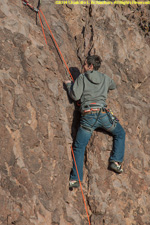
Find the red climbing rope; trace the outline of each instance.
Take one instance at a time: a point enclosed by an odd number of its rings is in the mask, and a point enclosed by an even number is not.
[[[58,45],[51,30],[45,17],[41,9],[39,9],[39,10],[43,16],[44,19],[49,30],[55,44],[58,50],[65,65],[67,69],[72,80],[74,81],[74,80],[71,73],[65,60]]]
[[[31,5],[25,0],[23,0],[23,4],[27,5],[28,6],[37,13],[38,13],[43,34],[46,44],[47,44],[47,42],[43,26],[40,14],[40,11],[42,15],[50,32],[52,38],[62,59],[65,65],[72,80],[74,82],[73,76],[72,75],[65,60],[57,43],[52,32],[44,15],[41,9],[39,9],[35,8]],[[89,225],[91,225],[90,220],[88,213],[88,212],[85,199],[83,192],[81,181],[80,179],[78,170],[74,154],[73,148],[71,145],[71,148],[72,154],[76,169],[79,182],[80,186],[83,199],[84,205],[85,205],[85,209],[87,214]]]
[[[44,30],[41,18],[40,13],[39,11],[38,13],[39,17],[41,26],[42,28],[43,35],[46,43],[47,45],[47,42]]]
[[[82,188],[82,186],[79,175],[77,166],[74,154],[73,147],[71,146],[72,153],[75,165],[77,173],[77,174],[79,181],[80,186],[83,199],[85,207],[86,212],[87,214],[89,225],[91,225],[90,222],[90,221],[87,208],[84,196]]]

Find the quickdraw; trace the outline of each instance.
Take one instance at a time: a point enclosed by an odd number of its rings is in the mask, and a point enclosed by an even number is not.
[[[109,109],[105,108],[105,110],[110,120],[110,122],[114,123],[113,122],[115,121],[116,122],[120,121],[119,120],[113,113],[111,109]]]
[[[37,24],[37,15],[38,13],[39,17],[42,29],[44,37],[45,38],[45,35],[42,22],[40,17],[39,10],[41,4],[41,0],[38,0],[38,4],[37,7],[33,7],[27,0],[23,0],[23,4],[26,6],[27,6],[33,11],[36,13],[36,26]],[[46,45],[47,43],[47,42],[45,39]]]
[[[24,5],[29,7],[29,8],[37,13],[39,12],[39,8],[41,4],[41,0],[38,1],[38,4],[36,8],[31,5],[28,1],[24,0],[23,1],[23,3]]]

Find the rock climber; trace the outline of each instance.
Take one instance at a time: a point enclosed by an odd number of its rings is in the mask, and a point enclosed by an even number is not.
[[[81,105],[80,108],[81,115],[80,124],[76,137],[73,148],[75,158],[81,183],[83,179],[83,171],[84,155],[86,147],[91,136],[93,131],[97,128],[101,128],[109,132],[113,137],[113,149],[110,156],[109,161],[108,169],[120,174],[123,170],[120,164],[123,162],[125,146],[125,132],[124,130],[118,121],[106,107],[106,100],[108,91],[116,88],[115,82],[108,76],[102,73],[98,72],[102,61],[100,57],[96,55],[92,55],[87,57],[83,65],[84,73],[79,75],[74,83],[68,80],[64,82],[66,86],[69,96],[75,101],[80,100]],[[69,186],[71,188],[79,186],[79,182],[74,161],[73,159],[73,166],[70,177]]]

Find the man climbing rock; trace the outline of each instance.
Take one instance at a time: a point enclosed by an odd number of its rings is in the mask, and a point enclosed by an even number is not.
[[[91,136],[93,131],[97,128],[101,128],[107,131],[112,134],[113,138],[113,149],[111,155],[109,159],[109,164],[108,168],[113,171],[117,173],[123,173],[121,166],[124,157],[125,141],[125,131],[117,120],[110,112],[106,107],[106,100],[108,91],[116,88],[115,82],[108,76],[97,71],[101,65],[101,58],[96,55],[86,57],[84,65],[84,73],[79,75],[73,84],[70,80],[65,81],[65,82],[69,96],[75,101],[80,100],[81,105],[80,108],[81,114],[80,125],[76,137],[73,148],[75,158],[79,174],[80,180],[83,181],[83,169],[84,157],[85,149]],[[74,161],[73,162],[73,167],[71,172],[69,186],[70,188],[79,186],[79,182]]]

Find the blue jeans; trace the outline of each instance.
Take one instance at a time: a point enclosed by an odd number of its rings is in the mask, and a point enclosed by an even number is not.
[[[98,113],[94,113],[83,115],[81,116],[80,125],[80,126],[78,130],[75,142],[73,148],[74,153],[77,166],[81,182],[83,179],[83,169],[84,157],[85,149],[91,136],[93,131],[97,128],[101,128],[107,131],[112,134],[113,138],[113,149],[111,153],[111,155],[109,159],[110,162],[114,161],[122,163],[124,157],[125,143],[125,132],[119,122],[116,122],[114,126],[114,122],[110,120],[110,118],[106,112],[99,112],[101,113],[96,112]],[[78,178],[75,165],[73,160],[73,166],[70,177],[70,180],[78,180]]]

